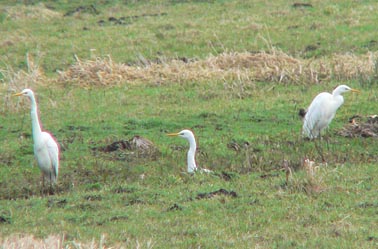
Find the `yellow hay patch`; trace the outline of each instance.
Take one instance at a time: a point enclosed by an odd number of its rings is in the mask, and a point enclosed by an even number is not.
[[[8,18],[15,20],[34,18],[44,19],[48,19],[60,17],[63,16],[59,13],[54,11],[47,8],[41,3],[40,4],[34,5],[22,5],[8,6],[3,8],[2,11],[6,13]]]
[[[2,248],[54,248],[58,249],[59,248],[63,248],[62,242],[63,244],[63,242],[61,237],[52,235],[45,239],[38,239],[30,235],[12,235],[4,239],[0,239],[0,244]]]
[[[110,56],[91,60],[81,61],[78,57],[75,64],[71,65],[67,70],[59,73],[59,82],[66,84],[73,84],[84,87],[91,86],[109,86],[124,83],[164,83],[188,81],[220,80],[243,79],[251,81],[290,83],[294,84],[317,83],[333,79],[340,80],[346,80],[360,78],[367,78],[375,73],[377,53],[369,53],[364,55],[336,54],[328,58],[312,59],[308,60],[295,58],[279,51],[274,51],[270,53],[263,52],[259,53],[225,53],[215,56],[210,56],[203,60],[183,60],[175,59],[167,61],[158,60],[158,62],[144,61],[138,65],[129,65],[113,62]]]
[[[69,242],[65,246],[65,236],[51,235],[44,239],[37,238],[32,235],[28,234],[14,234],[4,238],[0,238],[0,247],[3,248],[38,248],[45,249],[43,248],[56,249],[66,248],[87,249],[93,249],[102,248],[100,249],[110,248],[105,246],[105,235],[102,235],[100,241],[96,242],[94,239],[90,242],[85,242],[85,243],[74,241]]]
[[[3,100],[3,104],[0,108],[0,113],[9,110],[14,110],[19,108],[23,102],[23,100],[15,101],[11,101],[11,94],[20,91],[25,88],[33,88],[37,85],[43,85],[47,81],[43,70],[39,67],[38,62],[35,62],[33,58],[30,54],[26,54],[27,71],[22,70],[14,71],[10,66],[5,69],[0,69],[0,73],[3,75],[7,82],[7,85],[1,83],[0,88],[1,92],[7,94],[0,94]]]

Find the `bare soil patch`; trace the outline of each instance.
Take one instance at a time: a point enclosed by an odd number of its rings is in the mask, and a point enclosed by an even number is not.
[[[356,137],[371,137],[378,138],[378,115],[372,115],[364,117],[365,116],[356,115],[352,117],[351,117],[348,124],[347,124],[340,130],[337,133],[342,136],[347,137],[353,138]]]

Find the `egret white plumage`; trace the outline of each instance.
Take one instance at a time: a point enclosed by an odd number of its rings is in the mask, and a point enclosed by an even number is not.
[[[323,92],[319,94],[315,97],[305,113],[304,112],[303,134],[311,139],[318,137],[323,129],[327,128],[331,122],[340,106],[344,103],[343,93],[351,91],[354,92],[361,92],[348,86],[344,85],[341,85],[333,90],[332,94],[327,92]]]
[[[38,110],[36,100],[33,91],[30,89],[24,89],[23,91],[18,93],[14,94],[14,96],[24,96],[29,98],[31,103],[31,113],[32,129],[32,133],[34,145],[34,154],[37,161],[39,167],[42,172],[43,176],[43,184],[46,178],[50,183],[56,183],[58,175],[59,167],[59,147],[56,141],[51,134],[45,131],[42,131],[38,115]]]
[[[195,138],[193,132],[189,130],[183,130],[177,133],[171,133],[166,135],[171,136],[178,136],[188,140],[190,147],[187,154],[187,167],[188,165],[187,171],[190,173],[192,173],[196,171],[197,169],[197,167],[195,159],[195,155],[197,146]]]
[[[193,173],[198,170],[195,158],[195,154],[196,152],[197,146],[196,142],[195,137],[192,131],[190,130],[185,129],[177,133],[171,133],[166,135],[171,136],[178,136],[188,140],[190,146],[188,151],[187,154],[187,169],[188,173]],[[207,172],[211,172],[210,170],[206,169],[202,169],[199,171]]]

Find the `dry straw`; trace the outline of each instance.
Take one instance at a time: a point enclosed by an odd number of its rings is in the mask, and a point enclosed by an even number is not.
[[[35,249],[69,249],[73,248],[78,249],[103,249],[110,248],[105,246],[105,235],[101,236],[99,243],[97,243],[94,239],[90,242],[85,243],[74,241],[65,241],[65,236],[51,235],[44,239],[40,239],[28,234],[14,234],[4,238],[0,238],[0,248],[12,248],[16,249],[20,248]],[[123,248],[122,246],[118,248]]]
[[[114,62],[110,56],[83,61],[76,57],[76,62],[65,71],[59,72],[59,82],[65,84],[72,84],[84,87],[95,86],[112,86],[127,83],[156,83],[163,84],[190,81],[246,79],[250,81],[271,82],[290,84],[316,84],[325,81],[336,80],[367,79],[376,73],[376,63],[377,53],[368,53],[364,55],[342,54],[335,54],[329,57],[308,60],[295,58],[280,51],[274,50],[269,53],[265,52],[255,53],[243,52],[223,53],[216,56],[212,55],[203,60],[187,60],[179,59],[151,61],[142,60],[134,65],[130,65]]]
[[[342,128],[338,131],[338,134],[345,137],[372,137],[377,138],[378,136],[378,116],[376,115],[371,115],[373,116],[364,117],[356,116],[354,117],[350,120],[351,122],[347,124]]]
[[[32,88],[37,85],[43,84],[47,81],[43,70],[39,67],[39,63],[35,61],[31,55],[27,53],[26,57],[27,67],[27,71],[22,70],[14,71],[10,66],[5,69],[0,69],[0,72],[4,77],[6,84],[2,84],[0,87],[0,91],[8,93],[0,95],[3,100],[3,104],[0,110],[0,113],[10,109],[11,110],[19,109],[18,108],[23,101],[24,100],[15,101],[11,101],[11,94],[12,94],[25,88]]]
[[[7,6],[2,8],[1,11],[6,14],[6,17],[13,20],[26,19],[34,18],[50,20],[50,19],[60,17],[63,15],[58,12],[56,12],[45,7],[44,4],[40,3],[39,4],[33,5],[23,5]]]

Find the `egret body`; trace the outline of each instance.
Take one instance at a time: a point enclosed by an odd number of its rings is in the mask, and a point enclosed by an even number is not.
[[[307,110],[304,116],[303,130],[303,135],[312,139],[318,137],[323,129],[327,128],[331,122],[335,115],[339,107],[343,104],[344,100],[342,94],[349,91],[356,92],[360,92],[345,85],[341,85],[333,90],[332,94],[327,92],[323,92],[319,94],[315,97],[310,105]]]
[[[38,115],[37,105],[33,91],[30,89],[24,89],[23,91],[14,95],[15,96],[24,96],[29,98],[31,103],[31,113],[32,129],[32,133],[34,145],[34,154],[37,161],[39,167],[42,172],[43,176],[43,181],[46,179],[53,184],[57,182],[58,173],[59,169],[59,147],[56,141],[50,133],[42,131]]]

